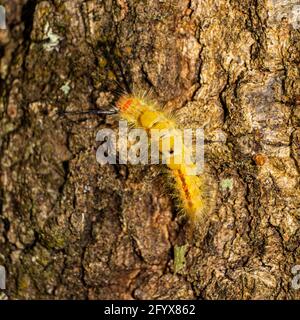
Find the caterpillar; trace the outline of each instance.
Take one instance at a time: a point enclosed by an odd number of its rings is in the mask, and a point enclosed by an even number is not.
[[[139,94],[134,90],[129,93],[123,91],[115,103],[115,107],[106,110],[92,109],[85,111],[64,112],[62,113],[77,114],[112,115],[118,112],[121,119],[125,120],[134,127],[144,129],[149,135],[154,129],[166,131],[164,135],[160,136],[157,142],[159,151],[162,154],[167,151],[168,157],[166,164],[170,175],[175,193],[179,206],[194,225],[203,221],[210,209],[211,203],[207,193],[208,181],[203,174],[197,175],[190,172],[197,172],[196,163],[179,160],[178,155],[183,159],[185,154],[191,154],[191,148],[183,143],[180,144],[181,148],[180,153],[176,152],[176,147],[175,142],[182,139],[181,129],[172,115],[166,112],[145,94]],[[166,139],[169,142],[168,149],[164,150]]]
[[[212,208],[210,208],[212,203],[207,194],[207,187],[208,181],[205,179],[203,174],[197,175],[189,173],[197,171],[196,164],[186,162],[178,161],[178,155],[175,151],[175,140],[179,135],[180,127],[172,115],[166,112],[161,108],[147,95],[143,95],[137,90],[132,90],[127,81],[121,64],[117,57],[113,54],[114,43],[110,47],[105,45],[102,47],[104,56],[108,62],[115,61],[109,66],[114,70],[116,75],[119,73],[124,83],[124,86],[117,84],[121,90],[121,92],[115,104],[116,108],[114,107],[108,110],[89,110],[81,112],[63,112],[76,114],[85,113],[83,114],[110,115],[118,112],[121,119],[125,120],[136,128],[142,128],[149,133],[154,129],[162,130],[163,129],[167,132],[158,143],[159,148],[159,152],[163,153],[164,140],[170,140],[168,153],[169,155],[169,160],[166,164],[170,175],[175,193],[179,206],[189,219],[194,223],[203,221],[206,215]],[[191,154],[191,150],[182,143],[181,157],[187,154]],[[111,56],[115,57],[112,61]],[[125,93],[123,88],[125,87]]]
[[[159,144],[159,150],[162,154],[163,150],[164,140],[169,139],[169,161],[165,164],[168,166],[170,174],[174,182],[174,187],[181,207],[191,221],[195,223],[203,219],[207,210],[208,203],[206,199],[204,175],[191,175],[190,172],[194,172],[196,164],[175,160],[178,155],[175,151],[175,139],[179,134],[180,128],[172,116],[164,111],[148,98],[142,95],[124,93],[116,102],[116,106],[121,118],[127,121],[135,127],[144,129],[149,133],[154,129],[164,130],[168,133],[161,137]],[[181,145],[184,150],[180,154],[181,156],[190,152],[189,148],[182,144]]]

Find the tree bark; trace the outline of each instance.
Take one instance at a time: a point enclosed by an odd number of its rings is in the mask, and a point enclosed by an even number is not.
[[[0,30],[1,86],[0,118],[1,124],[1,169],[0,262],[7,270],[7,288],[2,296],[13,299],[299,299],[300,291],[296,289],[292,268],[300,263],[300,215],[299,170],[300,165],[299,48],[299,30],[293,9],[298,1],[246,0],[163,0],[68,0],[64,1],[8,0],[1,2],[5,5],[8,30]],[[84,110],[109,106],[115,99],[116,80],[124,84],[124,77],[129,85],[144,90],[152,89],[158,102],[174,113],[182,126],[190,128],[203,127],[205,131],[205,173],[212,183],[206,187],[214,192],[213,206],[207,223],[193,228],[178,214],[169,189],[162,188],[167,178],[157,166],[110,165],[100,166],[96,160],[96,132],[101,128],[117,128],[119,116],[85,119],[81,117],[58,117],[57,110]]]

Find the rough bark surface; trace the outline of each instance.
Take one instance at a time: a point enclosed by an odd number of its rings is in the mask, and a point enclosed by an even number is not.
[[[0,264],[7,269],[7,289],[4,294],[10,299],[63,299],[218,299],[298,299],[300,291],[292,287],[292,267],[300,263],[300,204],[299,181],[300,155],[300,125],[299,32],[292,10],[297,1],[239,0],[64,0],[41,1],[31,0],[8,0],[1,3],[6,7],[8,29],[0,31],[1,84],[0,121],[1,125],[0,246]],[[80,121],[58,117],[57,110],[82,110],[105,107],[114,101],[115,80],[120,80],[120,74],[111,66],[120,64],[128,83],[146,89],[153,88],[157,101],[176,113],[181,124],[189,128],[204,127],[206,140],[205,151],[206,171],[216,192],[215,204],[206,226],[191,229],[178,215],[169,191],[163,187],[166,178],[157,166],[100,166],[96,161],[96,133],[99,128],[117,128],[118,116]]]

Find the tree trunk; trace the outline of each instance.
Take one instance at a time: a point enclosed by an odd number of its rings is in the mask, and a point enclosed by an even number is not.
[[[1,168],[0,263],[7,271],[6,289],[1,297],[12,299],[196,299],[296,299],[300,297],[295,266],[300,263],[300,204],[299,181],[300,154],[299,59],[299,30],[297,22],[297,1],[253,0],[163,0],[85,0],[7,0],[2,2],[6,9],[7,30],[0,30],[1,86],[0,120],[1,124]],[[86,119],[77,116],[59,117],[58,110],[85,110],[110,106],[116,98],[116,81],[143,90],[152,89],[156,100],[174,113],[182,126],[188,128],[204,127],[205,133],[205,174],[212,182],[206,187],[216,195],[211,200],[212,209],[206,224],[193,227],[179,215],[168,187],[163,187],[166,177],[159,166],[99,165],[96,160],[96,133],[101,128],[118,128],[118,116]]]

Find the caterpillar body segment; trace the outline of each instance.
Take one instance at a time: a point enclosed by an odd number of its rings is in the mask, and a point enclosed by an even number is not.
[[[203,219],[206,212],[205,201],[203,189],[203,182],[201,177],[195,176],[185,176],[181,170],[172,170],[172,176],[174,177],[176,189],[179,195],[179,199],[181,200],[182,206],[190,219],[194,222],[198,222]]]
[[[152,134],[153,129],[158,129],[165,133],[160,136],[159,143],[159,152],[167,158],[166,164],[169,168],[170,174],[174,180],[175,188],[177,196],[180,200],[181,206],[189,218],[194,222],[198,222],[203,219],[207,209],[207,204],[204,189],[204,177],[191,174],[191,172],[195,172],[196,164],[182,161],[182,157],[187,153],[191,154],[191,150],[183,142],[182,132],[172,117],[158,108],[152,103],[141,97],[129,94],[125,94],[120,97],[116,104],[122,118],[130,123],[135,127],[144,129]],[[164,146],[168,142],[167,155]],[[180,142],[178,146],[178,141]]]

